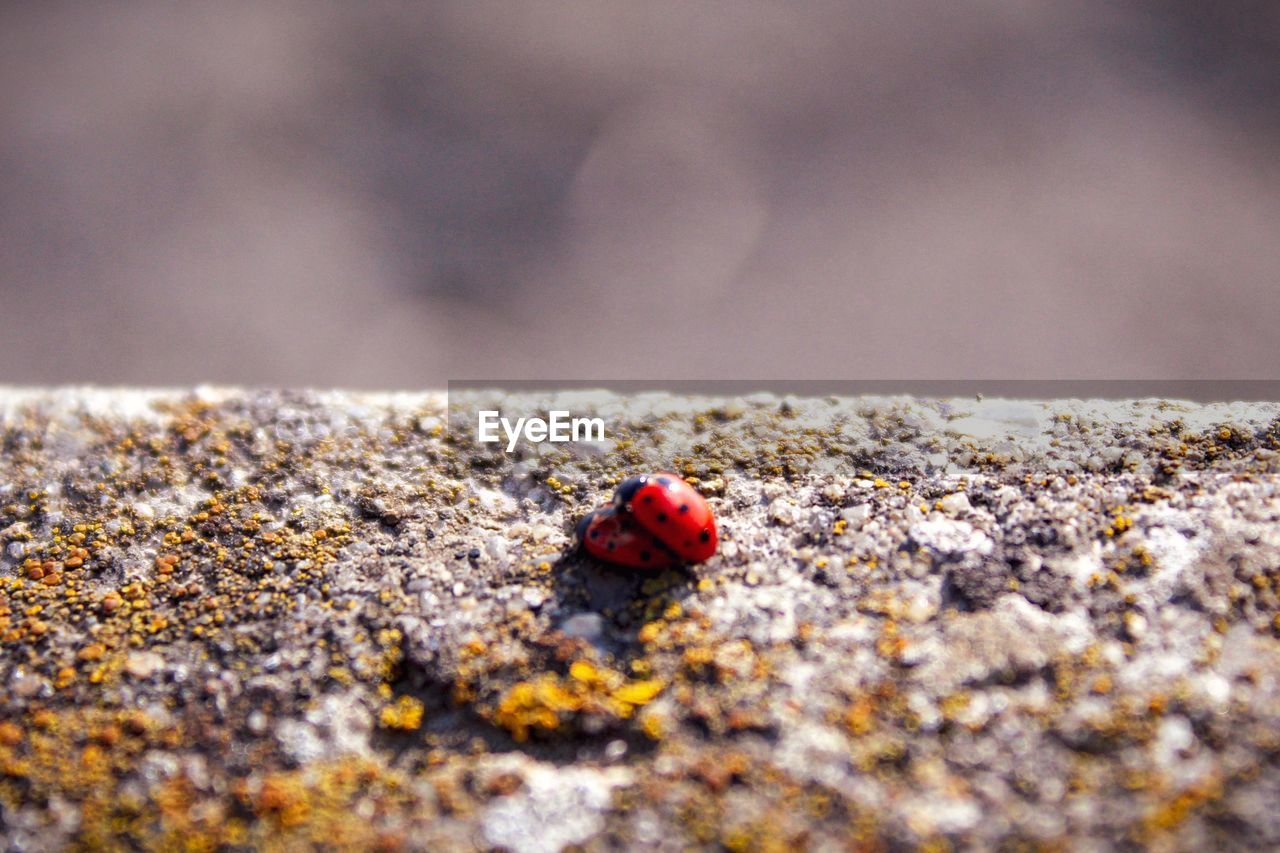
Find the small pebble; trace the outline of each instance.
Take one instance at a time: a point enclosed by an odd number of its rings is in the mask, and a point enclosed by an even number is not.
[[[967,494],[963,492],[957,492],[944,497],[939,501],[942,511],[950,515],[964,515],[972,512],[972,507]]]
[[[784,526],[790,526],[794,524],[798,517],[798,511],[794,504],[787,500],[784,499],[780,500],[776,500],[769,506],[769,517],[778,524]]]
[[[147,679],[164,666],[164,658],[156,652],[143,651],[130,653],[126,659],[125,669],[129,674],[138,679]]]

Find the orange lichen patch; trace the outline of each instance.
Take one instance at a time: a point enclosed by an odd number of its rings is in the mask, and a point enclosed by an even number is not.
[[[715,750],[704,753],[689,770],[689,776],[697,780],[716,793],[722,793],[734,782],[746,776],[751,767],[751,761],[744,753],[733,750]]]
[[[117,784],[135,772],[144,755],[157,750],[174,750],[199,739],[197,733],[181,727],[160,726],[137,712],[74,709],[63,711],[43,709],[32,714],[28,728],[15,721],[0,722],[0,800],[9,809],[33,798],[44,800],[55,795],[77,804],[81,815],[75,843],[89,849],[127,847],[210,850],[233,846],[268,847],[338,846],[372,849],[392,839],[371,820],[351,821],[352,808],[356,801],[375,798],[379,815],[394,809],[408,815],[421,813],[430,806],[418,800],[403,777],[374,762],[348,761],[315,764],[303,771],[268,773],[232,784],[232,801],[215,794],[181,769],[145,791],[141,800],[136,793],[123,794]],[[248,823],[227,808],[237,801],[250,818]]]
[[[864,695],[857,698],[844,713],[842,721],[850,733],[855,736],[865,735],[872,730],[875,720],[875,705],[873,699],[869,696]]]
[[[620,720],[630,719],[637,709],[649,703],[664,689],[666,683],[658,679],[629,680],[621,673],[612,669],[598,666],[586,660],[578,660],[571,665],[568,678],[549,672],[534,680],[518,682],[502,695],[493,716],[494,722],[508,730],[518,742],[525,742],[533,731],[552,732],[561,727],[569,714],[584,712]]]
[[[647,704],[659,695],[666,685],[661,679],[649,679],[647,680],[629,682],[613,690],[610,695],[612,699],[624,706],[639,707]]]
[[[970,694],[965,692],[956,692],[943,697],[939,704],[939,709],[944,719],[948,721],[953,721],[960,717],[968,708],[972,700]]]
[[[106,653],[106,648],[102,643],[96,642],[87,645],[83,647],[78,651],[76,656],[79,661],[86,662],[95,662],[101,660]]]
[[[876,643],[876,651],[882,657],[889,660],[895,660],[901,657],[907,646],[907,640],[899,632],[896,622],[891,619],[885,621],[881,627],[881,635]]]
[[[548,674],[532,682],[520,682],[511,687],[500,699],[493,721],[507,729],[518,742],[526,742],[532,730],[553,731],[561,725],[561,712],[574,712],[582,708],[582,701],[576,693],[566,690],[556,676]]]
[[[394,703],[383,708],[380,713],[380,723],[384,728],[408,731],[417,730],[421,725],[424,714],[424,704],[420,699],[406,695],[402,695]]]
[[[685,648],[682,654],[682,661],[684,668],[692,674],[698,674],[715,659],[715,649],[705,646],[691,646]]]
[[[58,671],[54,684],[56,689],[61,690],[65,689],[74,684],[77,678],[77,672],[74,667],[64,667]]]
[[[648,645],[657,641],[665,625],[660,622],[651,622],[644,625],[637,634],[637,639],[642,643]]]
[[[1133,527],[1134,523],[1132,518],[1124,513],[1124,506],[1116,509],[1109,525],[1104,529],[1104,533],[1108,536],[1119,536]]]
[[[1146,568],[1150,568],[1154,566],[1155,562],[1155,557],[1144,545],[1136,545],[1132,551],[1132,555],[1138,562],[1141,567]]]
[[[1224,790],[1221,780],[1211,777],[1183,790],[1170,799],[1161,802],[1149,809],[1142,822],[1141,830],[1149,836],[1174,831],[1193,814],[1222,798]]]
[[[310,808],[305,789],[299,777],[281,774],[267,777],[262,783],[256,798],[251,804],[261,815],[276,822],[280,827],[287,828],[301,824],[309,814]]]
[[[588,660],[577,660],[572,663],[569,670],[570,678],[589,686],[606,686],[610,683],[617,685],[621,680],[621,675],[611,670],[598,668]]]
[[[0,722],[0,746],[6,746],[11,747],[16,745],[22,741],[23,737],[23,730],[16,724],[9,721]]]
[[[668,732],[668,721],[665,716],[659,713],[651,713],[647,711],[640,716],[640,727],[642,732],[652,740],[657,741],[662,740]]]
[[[157,557],[155,563],[156,571],[158,575],[170,575],[174,573],[176,567],[180,560],[179,554],[166,554]]]
[[[148,749],[169,744],[164,732],[127,725],[131,713],[89,709],[53,710],[41,709],[29,717],[30,726],[25,730],[16,722],[5,723],[0,749],[0,801],[11,807],[31,796],[42,798],[55,794],[86,803],[109,797],[116,783],[135,768],[141,755]],[[86,732],[92,739],[82,745]],[[175,731],[178,741],[187,736]]]
[[[421,812],[428,806],[416,798],[401,776],[374,762],[347,760],[318,764],[305,771],[276,772],[237,783],[233,789],[234,800],[252,819],[248,822],[232,815],[225,802],[204,796],[186,777],[180,776],[163,783],[143,809],[143,815],[154,812],[157,819],[150,824],[140,820],[130,822],[133,838],[152,842],[141,846],[209,850],[232,846],[274,849],[323,847],[349,849],[398,849],[405,840],[391,830],[378,827],[376,817],[392,811],[407,813]],[[372,819],[352,820],[352,808],[361,799],[378,802]],[[91,827],[97,833],[118,824],[118,820]]]

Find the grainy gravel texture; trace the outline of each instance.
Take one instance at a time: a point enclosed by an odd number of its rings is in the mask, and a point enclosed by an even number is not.
[[[449,426],[444,394],[0,389],[0,822],[7,847],[368,847],[534,851],[622,849],[1075,848],[1249,849],[1280,844],[1280,454],[1280,405],[882,398],[492,397],[504,411],[594,410],[607,420],[607,441],[591,445],[543,445],[508,455]],[[659,468],[678,471],[707,495],[720,522],[721,552],[708,563],[648,575],[609,568],[572,552],[572,524],[625,476]]]

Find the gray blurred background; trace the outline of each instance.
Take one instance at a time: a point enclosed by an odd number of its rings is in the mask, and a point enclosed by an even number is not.
[[[739,0],[466,3],[6,3],[0,6],[0,382],[234,383],[418,388],[460,378],[1280,377],[1280,4],[1274,0],[777,2]]]

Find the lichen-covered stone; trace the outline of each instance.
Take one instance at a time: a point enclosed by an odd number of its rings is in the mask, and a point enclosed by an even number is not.
[[[852,845],[1267,847],[1280,844],[1273,805],[1280,777],[1280,405],[952,399],[489,395],[506,410],[539,412],[563,406],[606,418],[608,446],[478,447],[451,423],[443,394],[0,389],[0,824],[11,846],[378,846],[415,849],[842,848]],[[707,563],[653,575],[611,569],[570,552],[572,524],[630,473],[674,469],[708,494],[722,535],[721,551]]]

